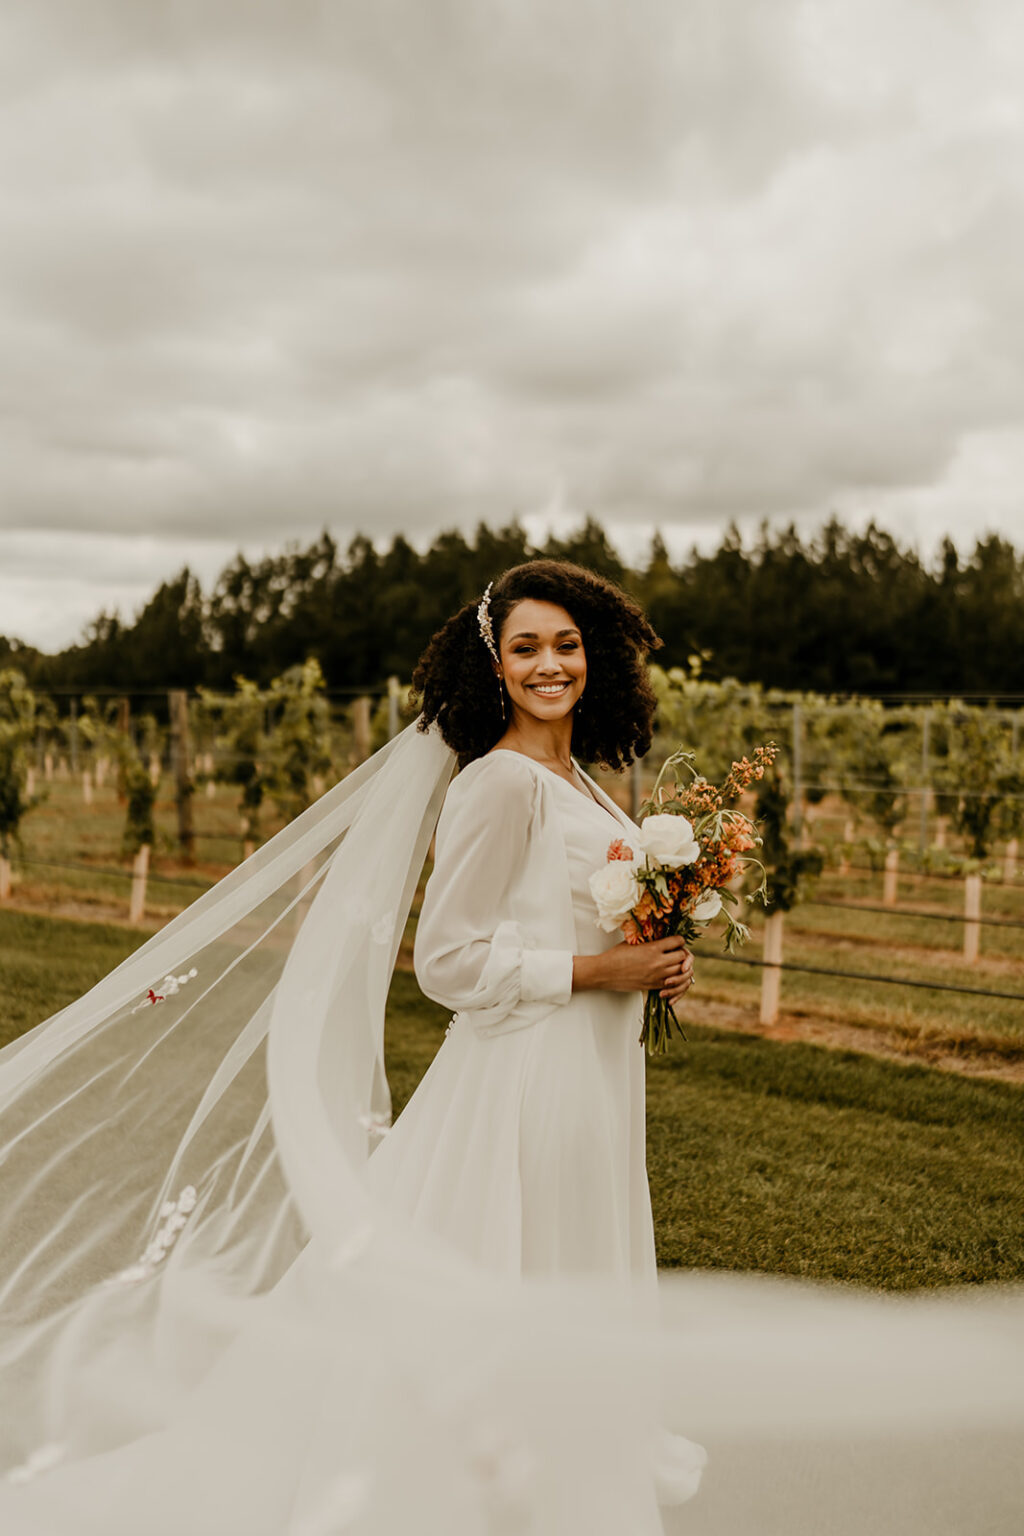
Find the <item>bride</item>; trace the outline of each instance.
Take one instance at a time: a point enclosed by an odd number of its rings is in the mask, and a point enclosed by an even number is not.
[[[645,1166],[644,1054],[639,1045],[642,989],[655,988],[673,1002],[685,995],[693,961],[678,937],[636,947],[600,930],[587,879],[604,864],[609,843],[638,829],[580,768],[571,751],[617,769],[649,748],[654,702],[642,658],[656,638],[636,606],[612,585],[572,565],[540,561],[511,570],[432,639],[414,677],[423,698],[422,728],[435,723],[462,766],[446,797],[416,936],[415,969],[422,991],[455,1012],[447,1039],[404,1115],[369,1164],[370,1185],[409,1218],[489,1267],[530,1274],[584,1271],[649,1279],[655,1275],[654,1236]]]
[[[532,1536],[653,1536],[667,1525],[695,1536],[1014,1530],[1015,1443],[1024,1424],[1024,1327],[1016,1299],[973,1309],[947,1302],[905,1308],[806,1289],[694,1277],[657,1281],[644,1155],[643,1055],[637,1041],[643,988],[678,999],[691,983],[692,960],[674,940],[631,949],[597,929],[586,878],[633,825],[576,761],[621,767],[649,745],[653,702],[642,663],[657,639],[634,604],[609,583],[566,563],[536,561],[507,572],[435,635],[416,672],[423,716],[78,1001],[0,1052],[0,1524],[4,1536],[388,1536],[530,1532]],[[435,858],[417,928],[414,965],[424,991],[453,1011],[450,1028],[419,1088],[392,1128],[382,1042],[387,991],[420,873],[436,830]],[[698,1432],[728,1471],[673,1513],[701,1482],[703,1451],[669,1430]]]

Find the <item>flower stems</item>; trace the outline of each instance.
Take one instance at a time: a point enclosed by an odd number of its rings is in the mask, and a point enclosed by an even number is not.
[[[667,1053],[673,1027],[683,1041],[687,1038],[671,1004],[657,992],[648,992],[645,997],[643,1025],[639,1040],[640,1044],[646,1046],[648,1056],[653,1057]]]

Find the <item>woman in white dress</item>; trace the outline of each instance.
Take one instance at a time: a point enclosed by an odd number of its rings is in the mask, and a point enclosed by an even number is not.
[[[649,745],[654,702],[643,666],[644,651],[658,642],[636,605],[608,582],[565,562],[539,561],[505,572],[478,608],[470,604],[432,641],[416,673],[427,723],[434,718],[463,765],[446,797],[416,936],[415,969],[422,991],[455,1012],[447,1038],[408,1107],[369,1163],[370,1184],[419,1226],[434,1232],[483,1263],[507,1272],[537,1274],[583,1271],[653,1281],[656,1266],[645,1158],[644,1054],[640,1044],[642,989],[655,987],[675,1002],[689,987],[693,963],[680,938],[634,947],[600,929],[588,877],[604,864],[610,841],[635,833],[636,827],[580,768],[572,749],[618,769]]]

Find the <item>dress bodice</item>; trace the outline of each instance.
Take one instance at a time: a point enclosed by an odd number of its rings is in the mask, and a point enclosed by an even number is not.
[[[559,775],[537,764],[554,786],[553,792],[565,845],[579,954],[597,954],[622,940],[620,931],[608,933],[598,927],[596,921],[597,911],[589,886],[590,877],[606,862],[609,844],[618,837],[629,842],[630,834],[638,831],[634,823],[577,767],[581,782],[589,792],[584,793]]]

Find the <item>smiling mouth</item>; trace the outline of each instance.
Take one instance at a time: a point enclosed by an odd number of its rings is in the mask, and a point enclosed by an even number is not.
[[[542,696],[553,697],[558,697],[568,690],[571,685],[568,681],[555,684],[544,684],[526,685],[530,690]]]

